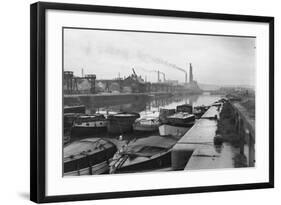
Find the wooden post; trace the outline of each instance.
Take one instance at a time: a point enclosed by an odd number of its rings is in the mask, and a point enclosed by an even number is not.
[[[244,127],[242,119],[240,119],[239,125],[239,129],[240,143],[240,154],[243,155],[244,155],[244,146],[245,136]]]
[[[255,165],[255,141],[253,136],[249,131],[249,167],[254,167]]]

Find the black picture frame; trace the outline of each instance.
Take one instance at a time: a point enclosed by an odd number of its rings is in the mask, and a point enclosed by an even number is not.
[[[39,203],[68,201],[118,198],[178,194],[238,190],[268,188],[274,188],[274,17],[238,15],[180,11],[164,10],[103,6],[75,4],[55,3],[39,2],[31,5],[30,10],[30,103],[30,194],[30,199],[35,202]],[[45,152],[46,138],[45,118],[46,114],[46,82],[45,78],[46,70],[45,65],[46,61],[45,57],[46,17],[46,11],[49,9],[58,10],[77,11],[92,12],[125,14],[132,15],[144,15],[164,17],[194,18],[199,19],[208,19],[237,21],[258,22],[267,23],[269,27],[269,105],[269,181],[261,183],[254,183],[234,185],[209,186],[201,187],[183,188],[167,189],[149,190],[118,192],[96,193],[52,196],[46,196],[46,169],[45,160],[46,156]]]

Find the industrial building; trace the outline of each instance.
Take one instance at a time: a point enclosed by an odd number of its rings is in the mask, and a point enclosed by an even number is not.
[[[197,83],[193,77],[193,68],[191,62],[189,65],[189,82],[187,82],[187,73],[184,69],[180,70],[185,73],[185,83],[181,84],[176,80],[167,80],[165,73],[159,71],[155,71],[157,74],[157,82],[153,83],[145,81],[141,76],[136,74],[134,67],[132,70],[132,74],[127,77],[122,78],[118,77],[114,79],[98,79],[96,75],[90,74],[80,77],[76,77],[72,71],[64,71],[64,94],[83,94],[90,93],[88,94],[109,93],[147,93],[151,92],[154,93],[161,92],[165,92],[172,93],[172,92],[193,94],[202,92]],[[160,79],[162,74],[162,80]]]

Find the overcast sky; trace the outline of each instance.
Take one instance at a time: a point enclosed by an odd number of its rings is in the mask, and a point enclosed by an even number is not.
[[[119,72],[121,77],[127,76],[132,73],[132,68],[135,68],[137,74],[150,81],[155,82],[157,79],[157,74],[153,71],[158,70],[166,74],[166,79],[184,81],[184,74],[180,69],[189,70],[189,63],[192,63],[194,72],[194,79],[200,83],[204,83],[220,85],[254,85],[255,81],[255,38],[228,37],[200,35],[147,33],[139,32],[106,31],[96,30],[73,29],[64,29],[64,70],[69,70],[74,71],[74,75],[81,76],[81,69],[84,68],[84,74],[96,74],[98,79],[109,79],[118,77]]]

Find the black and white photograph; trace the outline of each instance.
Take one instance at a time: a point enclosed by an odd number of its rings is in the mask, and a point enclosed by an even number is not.
[[[254,16],[249,12],[235,14],[221,11],[215,13],[199,10],[139,7],[38,2],[31,5],[30,10],[30,179],[30,199],[37,203],[153,196],[274,188],[274,16]],[[237,203],[226,197],[220,200]]]
[[[62,144],[63,148],[63,177],[88,175],[183,171],[202,171],[218,169],[242,169],[256,166],[255,148],[256,78],[256,36],[215,35],[211,34],[143,31],[74,27],[62,27],[62,70],[63,134]]]

